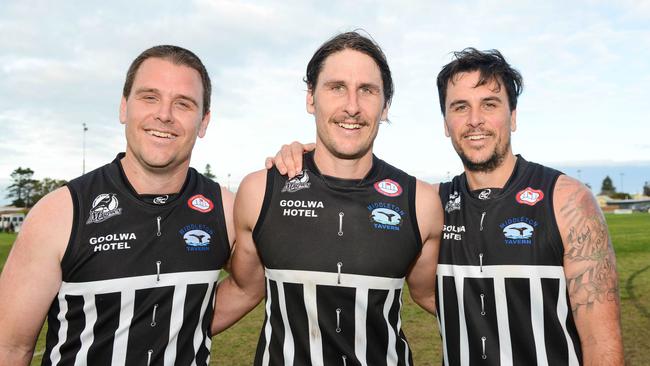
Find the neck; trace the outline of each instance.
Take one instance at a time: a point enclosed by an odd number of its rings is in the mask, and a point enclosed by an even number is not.
[[[372,151],[369,150],[366,154],[359,158],[353,159],[344,159],[336,157],[330,153],[324,146],[318,146],[317,144],[314,154],[314,162],[322,174],[343,179],[363,179],[368,173],[372,167],[372,163],[373,159],[372,155]]]
[[[512,174],[516,163],[517,157],[510,152],[506,156],[501,164],[495,169],[489,172],[480,172],[465,170],[468,185],[470,190],[476,190],[486,188],[503,188]]]
[[[169,169],[157,169],[147,168],[132,155],[127,152],[124,158],[120,161],[127,179],[138,194],[163,194],[176,193],[180,191],[186,179],[189,167],[189,160],[179,166]]]

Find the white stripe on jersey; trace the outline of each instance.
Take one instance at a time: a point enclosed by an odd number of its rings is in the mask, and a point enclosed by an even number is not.
[[[165,365],[172,365],[175,357],[178,332],[182,325],[185,296],[187,284],[208,283],[208,289],[202,303],[200,318],[194,336],[194,346],[196,351],[201,343],[203,336],[201,325],[205,311],[212,293],[214,283],[218,278],[220,270],[187,272],[165,273],[160,275],[160,281],[156,281],[158,275],[139,276],[97,281],[81,282],[62,282],[57,298],[59,303],[59,312],[57,316],[60,326],[58,333],[58,341],[54,346],[50,355],[51,365],[57,365],[61,359],[60,348],[67,340],[68,323],[65,317],[68,311],[67,301],[64,296],[83,296],[84,300],[83,310],[85,317],[85,324],[80,336],[81,347],[75,358],[75,365],[86,364],[88,351],[94,340],[93,329],[97,319],[97,312],[94,299],[97,294],[120,293],[121,308],[118,326],[114,338],[111,365],[125,365],[129,331],[134,313],[135,294],[137,290],[164,287],[174,287],[174,292],[170,330],[170,341],[165,353]]]
[[[61,358],[60,348],[63,343],[61,340],[65,340],[67,332],[67,326],[68,324],[65,318],[65,316],[68,310],[67,306],[67,302],[65,299],[65,294],[60,293],[57,297],[59,305],[59,312],[57,315],[57,320],[59,321],[60,327],[58,333],[58,337],[59,341],[53,348],[50,356],[50,360],[52,365],[57,365]]]
[[[366,356],[367,350],[366,327],[367,315],[367,308],[369,292],[368,290],[364,290],[358,289],[356,293],[355,315],[355,354],[359,362],[362,366],[366,366],[367,364]]]
[[[542,298],[541,279],[559,279],[559,293],[557,305],[557,315],[565,335],[569,351],[569,365],[578,365],[577,357],[572,340],[566,328],[565,320],[568,315],[568,305],[566,299],[566,283],[564,270],[562,266],[539,265],[490,265],[478,266],[438,264],[437,270],[439,305],[439,324],[443,338],[443,355],[445,366],[449,364],[445,332],[443,276],[453,276],[456,288],[460,328],[460,363],[464,366],[469,365],[469,347],[463,297],[464,291],[464,279],[469,278],[490,278],[494,280],[494,287],[497,322],[500,345],[500,361],[502,365],[512,365],[513,361],[512,350],[505,285],[505,278],[523,278],[529,280],[531,304],[531,319],[536,350],[537,363],[541,366],[547,366],[548,362],[545,343],[543,303],[535,300]]]
[[[312,283],[315,285],[338,286],[369,289],[388,290],[402,289],[404,282],[404,278],[394,278],[380,277],[342,273],[340,275],[340,283],[338,282],[339,274],[335,272],[325,272],[292,270],[279,270],[266,268],[265,271],[267,278],[279,282],[297,283],[304,284]]]
[[[284,287],[279,283],[277,287],[278,295],[278,301],[283,323],[284,327],[284,343],[283,352],[284,364],[287,366],[292,366],[294,362],[294,346],[293,337],[288,318],[284,291]]]
[[[445,331],[445,317],[442,315],[445,313],[443,289],[443,283],[440,277],[438,277],[437,286],[437,294],[439,294],[439,307],[437,310],[437,314],[436,318],[438,319],[439,330],[440,330],[442,337],[443,357],[444,365],[449,365],[449,361],[448,357],[446,339],[447,339]]]
[[[531,303],[531,317],[532,329],[535,342],[537,361],[538,366],[548,366],[548,361],[546,351],[544,333],[544,315],[543,302],[537,300],[542,299],[542,290],[541,281],[538,279],[531,279],[529,284]]]
[[[304,283],[303,285],[305,308],[307,316],[308,322],[310,342],[310,349],[311,354],[310,356],[312,366],[324,366],[322,343],[322,336],[318,322],[318,317],[316,289],[316,284],[310,283]],[[283,286],[279,281],[278,286]]]
[[[404,354],[404,359],[406,363],[406,366],[410,366],[409,361],[409,353],[410,351],[406,339],[400,337],[400,338],[403,343],[405,347]],[[398,313],[397,329],[400,330],[401,328],[401,310],[403,306],[402,300],[402,296],[400,296],[399,299],[399,307],[400,311]],[[397,335],[399,338],[399,333]]]
[[[507,303],[506,299],[505,280],[504,278],[494,278],[495,296],[495,304],[500,347],[500,362],[501,366],[512,366],[513,364],[512,348],[511,344],[508,311]]]
[[[82,366],[88,364],[87,357],[90,346],[93,342],[94,338],[93,326],[86,326],[83,330],[80,336],[81,346],[76,356],[74,366]],[[94,325],[97,319],[97,313],[95,305],[95,297],[91,293],[83,296],[84,305],[83,310],[86,317],[86,323]]]
[[[395,291],[389,291],[383,309],[383,313],[386,324],[388,336],[388,344],[389,346],[387,350],[386,361],[388,366],[397,365],[398,360],[396,351],[395,347],[390,347],[390,345],[395,345],[396,341],[396,335],[389,321],[389,314],[395,295]]]
[[[269,351],[270,344],[271,332],[272,331],[270,322],[271,314],[271,305],[272,301],[270,283],[268,279],[266,281],[266,288],[267,292],[266,303],[265,309],[266,313],[267,322],[264,330],[265,334],[266,342],[263,355],[262,361],[262,365],[269,365],[270,356]]]
[[[171,316],[169,328],[169,334],[172,335],[170,338],[164,354],[164,363],[169,365],[173,364],[176,358],[178,335],[183,323],[183,316]],[[184,314],[184,306],[187,287],[183,286],[176,286],[174,290],[172,305],[171,314]]]

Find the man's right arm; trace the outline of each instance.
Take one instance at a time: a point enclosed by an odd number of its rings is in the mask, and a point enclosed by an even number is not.
[[[36,340],[50,306],[60,287],[62,279],[60,262],[68,242],[72,228],[73,208],[70,193],[67,187],[62,187],[46,196],[30,211],[12,248],[0,277],[0,361],[0,365],[28,365],[32,357]]]
[[[236,241],[232,259],[230,276],[219,283],[216,296],[215,314],[211,330],[213,335],[217,334],[226,329],[239,320],[257,305],[264,296],[265,291],[264,268],[259,257],[252,235],[253,230],[260,213],[264,197],[266,182],[266,169],[251,174],[243,180],[238,190],[235,200],[234,212],[235,232]]]

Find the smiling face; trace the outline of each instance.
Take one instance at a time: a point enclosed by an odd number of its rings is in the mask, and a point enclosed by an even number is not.
[[[307,92],[307,111],[315,116],[317,131],[317,153],[320,150],[340,159],[359,159],[365,156],[371,155],[373,143],[378,131],[380,121],[387,119],[388,105],[384,105],[383,85],[379,67],[371,57],[363,53],[349,49],[344,49],[327,57],[319,74],[317,84]]]
[[[120,122],[126,125],[127,156],[131,156],[146,170],[167,170],[183,165],[189,165],[189,161],[196,138],[204,136],[209,120],[209,112],[203,116],[203,88],[199,72],[186,66],[177,65],[161,58],[149,58],[141,64],[136,74],[130,94],[127,98],[122,98],[120,109]]]
[[[492,171],[501,165],[505,158],[512,154],[510,140],[511,134],[516,128],[516,110],[511,111],[508,102],[508,98],[505,88],[493,80],[483,85],[476,86],[481,76],[478,71],[460,73],[454,76],[447,85],[447,93],[445,103],[445,134],[451,138],[452,144],[460,157],[465,167],[470,171],[488,172]]]

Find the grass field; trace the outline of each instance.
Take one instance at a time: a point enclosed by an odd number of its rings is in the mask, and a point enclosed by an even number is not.
[[[627,366],[637,366],[650,365],[650,289],[650,214],[633,214],[631,215],[606,215],[616,252],[621,294],[621,312],[626,362]],[[232,328],[217,336],[213,340],[211,365],[228,366],[251,366],[260,327],[264,316],[261,305]],[[441,354],[438,328],[435,318],[425,313],[416,306],[405,293],[402,318],[404,331],[410,341],[416,365],[440,365]],[[0,267],[1,269],[15,236],[6,234],[0,234]],[[43,347],[43,332],[37,344],[33,365],[39,365]]]

